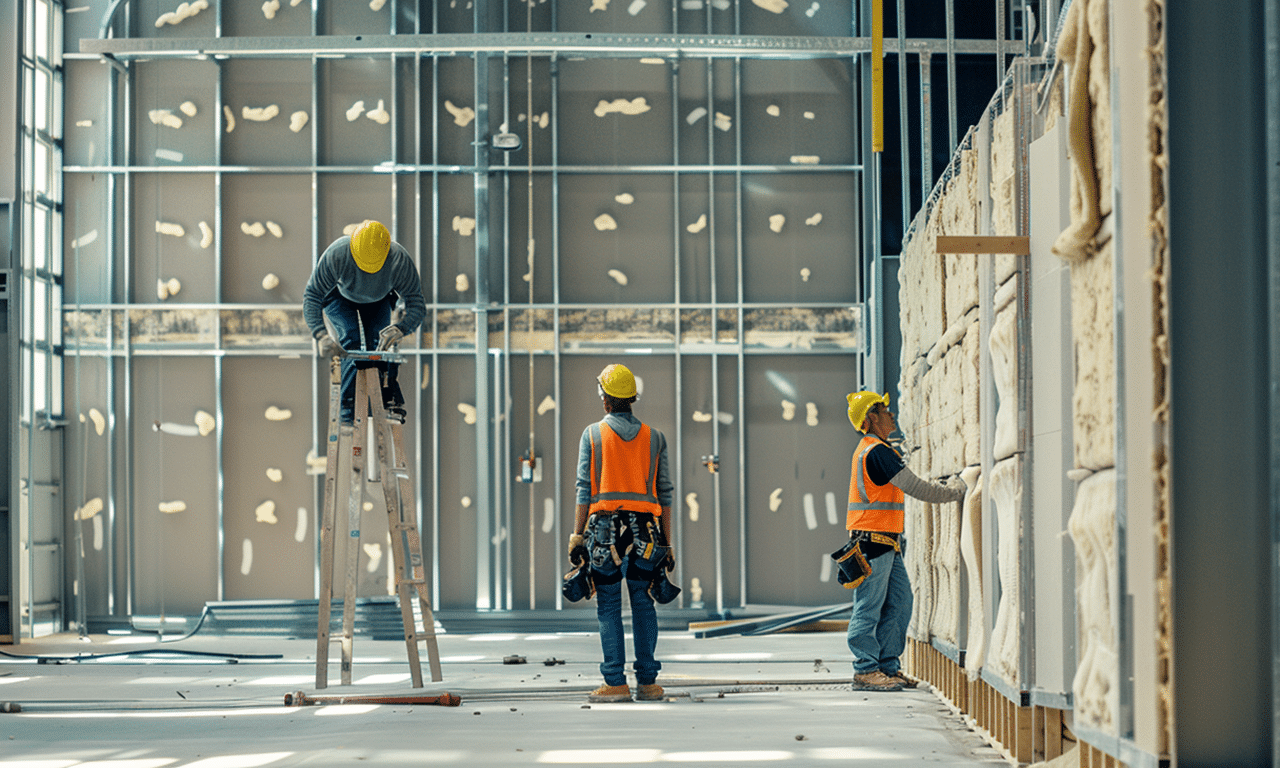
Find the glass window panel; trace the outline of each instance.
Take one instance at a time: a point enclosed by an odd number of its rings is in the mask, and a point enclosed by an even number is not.
[[[34,323],[34,337],[37,342],[47,341],[47,322],[48,298],[46,285],[42,282],[35,286],[33,299]]]
[[[31,413],[31,392],[27,384],[30,377],[31,365],[31,356],[28,350],[24,350],[21,356],[22,378],[20,386],[22,394],[22,415],[25,416]]]
[[[21,324],[23,328],[22,341],[30,346],[32,340],[33,327],[29,327],[28,319],[30,310],[33,306],[33,281],[29,276],[25,276],[22,281],[23,299],[22,309],[23,316]]]
[[[58,355],[53,355],[51,359],[52,370],[50,375],[51,389],[49,402],[51,414],[54,418],[62,416],[64,409],[64,400],[63,377],[64,359]]]
[[[33,209],[33,217],[31,229],[32,235],[32,262],[36,269],[45,269],[48,262],[48,239],[47,235],[48,223],[48,211],[37,204]]]
[[[48,180],[49,182],[48,148],[41,142],[35,141],[33,151],[34,159],[32,164],[33,182],[33,188],[39,194],[47,195],[49,189]]]
[[[23,250],[21,256],[21,263],[24,268],[31,268],[33,263],[33,259],[32,255],[34,251],[32,231],[30,226],[24,226],[22,234]],[[29,222],[33,219],[32,211],[34,207],[30,202],[24,202],[22,206],[23,222]]]
[[[35,27],[34,31],[36,56],[40,59],[48,61],[49,55],[49,6],[45,0],[35,0]]]
[[[38,351],[34,354],[32,373],[33,373],[32,400],[35,412],[46,411],[48,402],[47,387],[48,382],[47,371],[47,357],[45,353]]]
[[[57,283],[50,283],[51,301],[53,316],[50,322],[50,336],[54,345],[60,347],[63,343],[63,287]]]
[[[49,74],[37,68],[34,73],[35,82],[34,99],[34,111],[35,127],[39,130],[48,131],[49,101]]]

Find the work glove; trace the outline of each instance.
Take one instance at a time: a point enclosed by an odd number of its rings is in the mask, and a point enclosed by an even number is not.
[[[587,561],[587,550],[584,544],[584,537],[579,534],[571,534],[569,538],[569,559],[572,565],[580,566]]]
[[[380,331],[377,351],[384,351],[389,350],[403,339],[405,333],[398,325],[392,324]]]
[[[674,556],[674,547],[667,554],[663,561],[658,566],[670,573],[674,570],[676,563]]]
[[[325,333],[316,337],[317,347],[317,354],[322,357],[345,357],[346,353],[345,349],[329,333]]]

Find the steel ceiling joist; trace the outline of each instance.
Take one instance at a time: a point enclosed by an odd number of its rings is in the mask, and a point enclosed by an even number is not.
[[[871,52],[870,37],[694,35],[635,35],[588,33],[487,33],[481,34],[315,36],[187,38],[125,38],[81,39],[81,55],[105,56],[121,59],[157,59],[205,56],[297,58],[314,56],[463,55],[482,53],[543,56],[712,58],[735,57],[766,59],[803,59],[843,57]],[[995,40],[954,40],[952,50],[958,53],[993,54],[997,49]],[[909,39],[904,42],[906,53],[949,51],[947,39]],[[901,44],[894,38],[884,42],[886,53],[897,53]]]

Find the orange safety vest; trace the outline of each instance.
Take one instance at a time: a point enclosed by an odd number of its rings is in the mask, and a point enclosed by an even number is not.
[[[889,445],[874,434],[867,434],[860,442],[853,455],[848,499],[847,530],[862,530],[901,534],[904,530],[904,492],[890,483],[875,485],[867,475],[866,460],[871,449],[878,445]]]
[[[591,491],[589,513],[611,513],[623,510],[659,515],[661,510],[656,491],[660,434],[643,424],[636,437],[626,442],[602,421],[591,425],[588,429],[591,448]]]

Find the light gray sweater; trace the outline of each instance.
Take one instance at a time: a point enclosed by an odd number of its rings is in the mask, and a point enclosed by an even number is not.
[[[407,334],[416,329],[424,319],[426,310],[419,273],[406,249],[392,241],[386,261],[377,273],[368,273],[358,268],[350,251],[350,237],[344,236],[334,241],[321,255],[304,290],[303,299],[304,318],[314,337],[324,331],[323,307],[326,297],[335,289],[349,301],[362,304],[376,302],[386,298],[393,289],[405,303],[405,318],[397,325]]]

